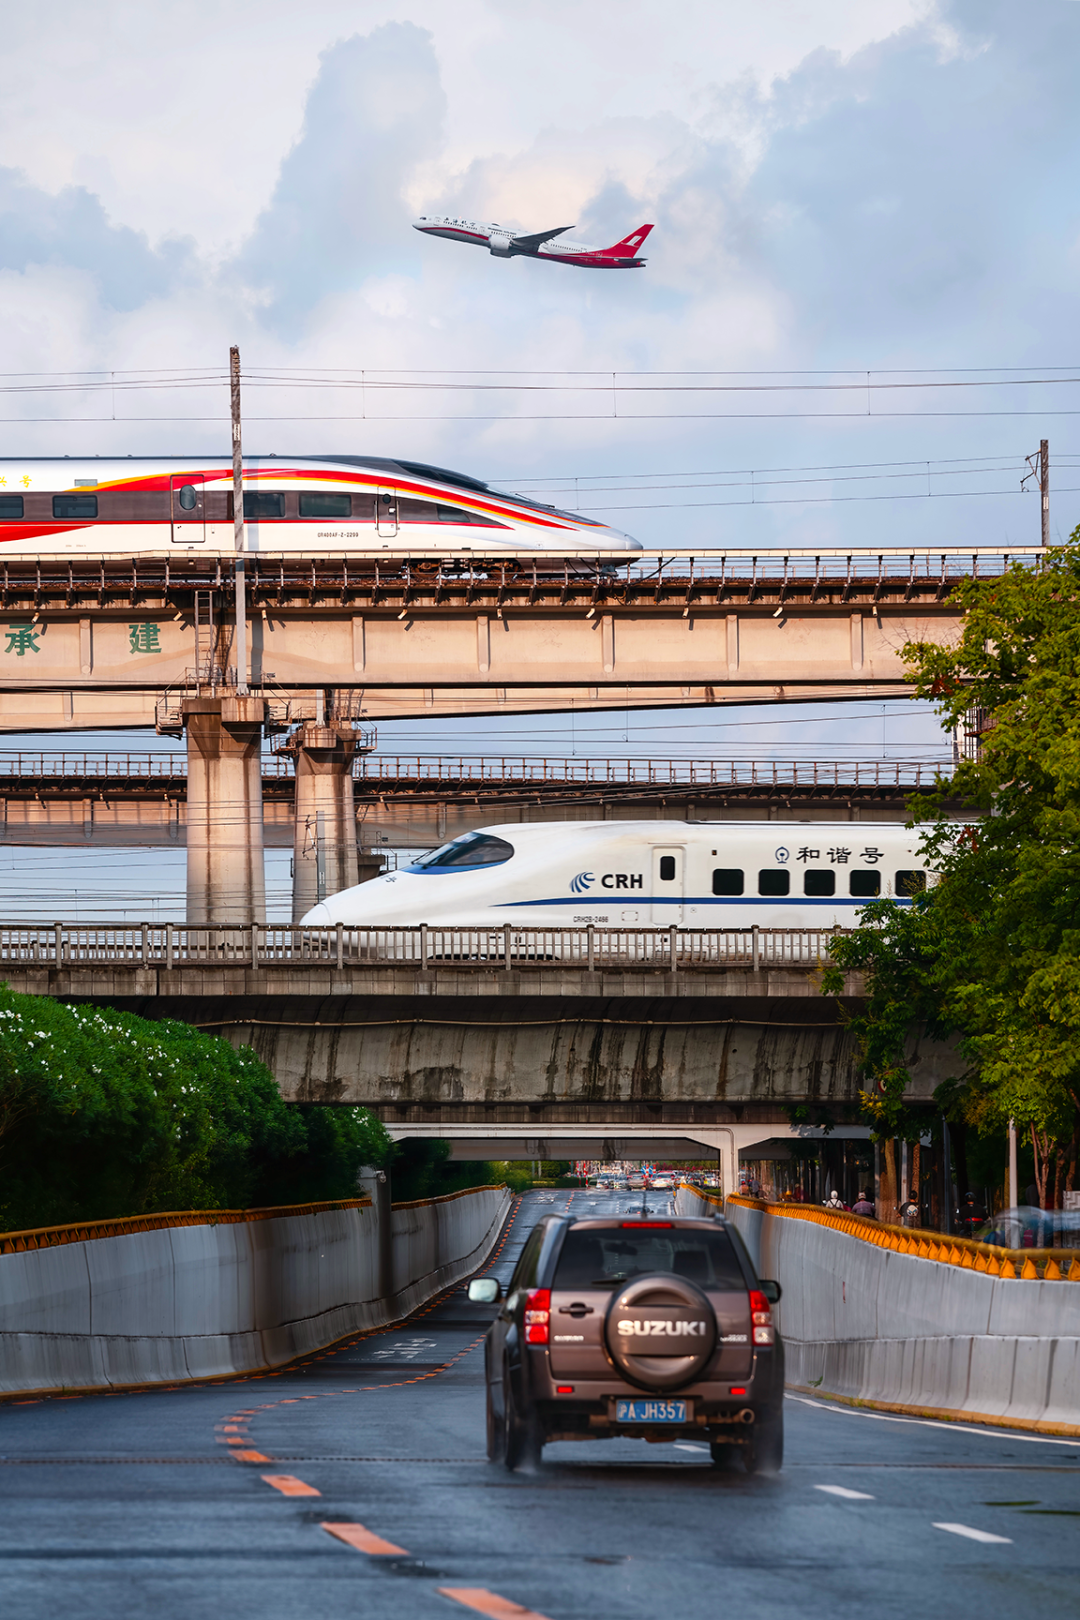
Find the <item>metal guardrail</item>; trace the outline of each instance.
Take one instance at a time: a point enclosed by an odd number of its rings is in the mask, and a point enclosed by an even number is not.
[[[1080,1251],[1060,1249],[1016,1250],[927,1229],[913,1229],[882,1223],[873,1218],[831,1211],[815,1205],[758,1199],[732,1194],[725,1201],[780,1217],[801,1220],[832,1227],[843,1234],[880,1247],[995,1276],[1010,1278],[1080,1281]],[[723,1206],[724,1200],[694,1188],[708,1202]]]
[[[573,967],[588,971],[610,968],[680,972],[727,966],[820,965],[827,959],[832,938],[843,930],[797,929],[583,928],[458,928],[427,926],[388,928],[307,928],[296,925],[72,924],[0,924],[0,969],[42,967],[53,969],[89,967],[222,968],[318,967],[335,969],[408,966],[424,972],[442,967],[511,970]]]
[[[747,760],[720,761],[503,757],[397,756],[357,756],[353,766],[356,779],[410,784],[443,783],[580,784],[622,786],[724,787],[746,785],[811,787],[877,786],[907,788],[930,787],[941,765],[895,761],[783,762]],[[187,762],[185,754],[121,753],[20,753],[0,754],[0,786],[7,780],[153,780],[186,778]],[[262,773],[265,779],[292,780],[293,766],[287,755],[264,755]]]

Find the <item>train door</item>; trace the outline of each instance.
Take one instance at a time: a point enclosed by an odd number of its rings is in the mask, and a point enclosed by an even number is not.
[[[686,852],[682,846],[655,846],[652,851],[651,919],[654,926],[681,926],[683,922]]]
[[[183,474],[170,477],[171,503],[171,539],[174,544],[189,545],[202,544],[206,539],[204,482],[200,476]]]
[[[375,518],[377,534],[382,537],[393,537],[398,534],[399,522],[398,496],[396,490],[380,489],[376,492],[375,503]]]

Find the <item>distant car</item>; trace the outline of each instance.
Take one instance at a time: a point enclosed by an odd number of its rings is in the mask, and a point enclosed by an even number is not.
[[[488,1459],[511,1469],[538,1461],[545,1442],[623,1437],[655,1441],[692,1440],[708,1442],[714,1463],[724,1466],[739,1456],[752,1473],[775,1473],[782,1467],[784,1355],[770,1311],[781,1295],[778,1283],[758,1279],[738,1231],[720,1219],[574,1219],[555,1214],[542,1218],[527,1240],[505,1295],[495,1278],[477,1278],[469,1286],[470,1300],[501,1305],[485,1340]]]
[[[643,1174],[637,1173],[631,1173],[627,1179],[626,1186],[631,1190],[640,1190],[646,1187],[646,1178]]]
[[[650,1186],[652,1190],[671,1190],[673,1186],[673,1182],[671,1176],[658,1176],[651,1179]]]

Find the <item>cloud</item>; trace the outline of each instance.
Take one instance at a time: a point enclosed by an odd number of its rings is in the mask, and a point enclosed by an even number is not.
[[[446,105],[430,34],[410,24],[392,23],[327,49],[308,98],[303,129],[284,162],[272,198],[231,270],[266,296],[274,324],[280,331],[292,328],[325,297],[402,266],[413,256],[405,191],[415,165],[438,150]]]
[[[153,250],[142,234],[109,220],[99,199],[83,187],[70,186],[53,195],[27,182],[25,177],[9,169],[0,169],[0,270],[21,272],[44,266],[80,271],[91,278],[105,308],[128,312],[175,289],[194,268],[194,245],[189,241],[170,241]]]

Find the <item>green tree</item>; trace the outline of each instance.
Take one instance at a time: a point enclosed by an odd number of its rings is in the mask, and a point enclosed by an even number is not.
[[[904,1039],[913,1021],[940,1035],[955,1031],[968,1067],[963,1079],[940,1090],[940,1101],[957,1116],[983,1132],[1002,1132],[1011,1116],[1031,1140],[1041,1203],[1051,1205],[1075,1183],[1080,1114],[1080,529],[1068,545],[1047,552],[1036,568],[1014,565],[999,578],[964,580],[956,591],[964,614],[960,637],[952,646],[921,640],[903,648],[917,698],[932,698],[946,727],[978,729],[979,751],[912,808],[916,823],[923,824],[925,861],[941,878],[909,907],[887,900],[865,908],[858,932],[838,942],[824,988],[837,994],[841,968],[860,968],[868,975],[866,1008],[852,1020],[871,1090],[871,1109],[882,1132],[896,1133],[904,1110]],[[945,801],[959,797],[976,812],[966,824],[949,818]]]
[[[302,1108],[285,1104],[270,1073],[253,1052],[170,1021],[151,1022],[112,1009],[68,1006],[0,988],[0,1221],[7,1230],[168,1210],[232,1208],[355,1197],[357,1170],[362,1162],[383,1162],[393,1150],[384,1128],[363,1110]]]

